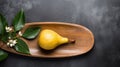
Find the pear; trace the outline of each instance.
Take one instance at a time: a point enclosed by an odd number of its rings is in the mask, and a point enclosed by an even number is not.
[[[67,43],[68,43],[69,39],[68,41],[68,38],[60,36],[59,34],[54,31],[49,29],[44,29],[46,30],[42,30],[40,34],[39,33],[38,43],[40,47],[46,50],[51,50],[62,44]]]

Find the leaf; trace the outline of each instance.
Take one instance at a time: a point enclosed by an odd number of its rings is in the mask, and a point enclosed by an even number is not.
[[[25,32],[23,33],[22,37],[26,38],[27,39],[33,39],[38,35],[40,31],[40,27],[29,27],[31,28],[27,28]]]
[[[23,40],[19,39],[17,39],[17,44],[14,46],[15,50],[21,53],[28,54],[30,54],[29,49],[27,45]]]
[[[1,13],[0,16],[0,35],[2,36],[5,32],[5,27],[8,26],[8,25],[5,18]]]
[[[8,34],[5,34],[5,36],[1,36],[1,40],[5,43],[7,43],[8,37],[9,37]]]
[[[7,58],[8,57],[8,53],[7,53],[2,50],[0,50],[0,61],[1,61]]]
[[[14,18],[13,23],[14,30],[16,31],[16,32],[20,30],[24,27],[25,22],[25,18],[24,11],[22,9],[21,12],[20,10]]]

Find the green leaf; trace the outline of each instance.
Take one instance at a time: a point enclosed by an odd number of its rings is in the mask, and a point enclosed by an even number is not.
[[[14,46],[15,50],[21,53],[28,54],[30,54],[29,49],[27,45],[23,40],[19,39],[17,39],[17,44]]]
[[[8,37],[9,37],[7,33],[6,32],[5,36],[1,36],[1,40],[5,43],[7,43]]]
[[[25,22],[25,18],[24,11],[22,9],[21,12],[20,10],[14,18],[13,23],[14,29],[16,32],[20,30],[24,27]]]
[[[26,38],[27,39],[33,39],[38,35],[40,31],[40,27],[29,27],[31,28],[27,28],[25,32],[23,33],[22,37]]]
[[[0,50],[0,61],[1,61],[7,58],[8,57],[8,53],[7,53],[2,50]]]
[[[0,35],[2,36],[5,32],[5,27],[8,26],[8,25],[5,18],[1,13],[0,16]]]

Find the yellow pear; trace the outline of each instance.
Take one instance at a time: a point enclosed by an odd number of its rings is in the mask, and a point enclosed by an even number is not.
[[[55,48],[60,45],[68,42],[68,38],[60,36],[59,34],[54,31],[49,29],[45,29],[44,31],[43,29],[39,35],[38,43],[40,47],[46,50],[51,50]]]

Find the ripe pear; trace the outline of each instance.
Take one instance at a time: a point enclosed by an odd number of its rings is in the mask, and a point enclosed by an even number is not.
[[[49,29],[45,29],[44,31],[43,29],[39,35],[38,43],[40,47],[46,50],[51,50],[62,44],[67,43],[69,41],[68,38],[60,36],[59,34],[54,31]]]

